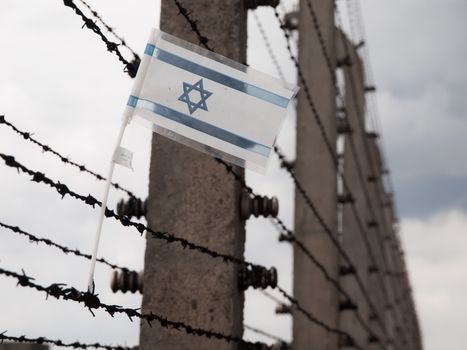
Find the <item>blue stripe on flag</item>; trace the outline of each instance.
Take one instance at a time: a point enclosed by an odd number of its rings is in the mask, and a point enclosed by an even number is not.
[[[130,107],[144,109],[181,124],[204,133],[211,136],[232,144],[239,147],[261,155],[267,157],[268,157],[271,150],[270,147],[260,144],[230,132],[226,130],[205,122],[182,113],[160,104],[133,96],[130,96],[127,105]]]
[[[266,90],[255,86],[211,69],[159,48],[152,44],[147,44],[145,51],[145,54],[152,56],[164,62],[198,75],[211,80],[228,87],[255,97],[271,103],[283,108],[286,108],[289,102],[289,99]]]

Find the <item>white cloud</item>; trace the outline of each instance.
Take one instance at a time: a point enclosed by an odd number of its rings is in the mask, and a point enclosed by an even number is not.
[[[401,222],[402,237],[406,249],[409,271],[415,293],[415,298],[425,340],[426,350],[445,349],[460,350],[465,348],[463,341],[467,319],[467,302],[465,298],[465,292],[467,288],[467,276],[465,272],[467,265],[467,255],[465,251],[467,244],[467,214],[456,211],[451,211],[436,215],[428,220],[406,219]]]

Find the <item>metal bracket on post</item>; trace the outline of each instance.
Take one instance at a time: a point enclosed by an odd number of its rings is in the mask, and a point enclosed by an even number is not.
[[[358,310],[358,306],[348,299],[344,300],[341,300],[339,303],[339,310],[340,312],[348,310],[354,311]]]
[[[337,118],[337,126],[336,124],[338,134],[350,134],[352,133],[352,129],[346,118]]]
[[[341,266],[339,270],[339,275],[342,276],[352,275],[356,274],[355,268],[352,266]]]
[[[352,66],[352,61],[349,55],[347,55],[337,60],[336,65],[339,68],[344,67],[348,67]]]
[[[339,194],[337,199],[339,204],[354,203],[355,201],[355,200],[350,193],[347,193],[343,194]]]

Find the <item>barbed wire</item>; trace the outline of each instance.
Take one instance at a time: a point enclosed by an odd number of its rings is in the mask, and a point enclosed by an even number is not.
[[[366,204],[371,216],[372,221],[376,222],[376,228],[381,238],[380,226],[372,204],[370,198],[361,163],[354,144],[353,135],[350,134],[349,139],[349,143],[352,155],[356,163],[359,180],[364,193]],[[366,136],[365,127],[362,120],[358,119],[358,124],[365,148],[368,164],[370,165],[372,173],[376,175],[372,158],[369,153],[368,140]],[[351,86],[351,90],[354,101],[357,101],[353,104],[356,111],[357,115],[362,115],[361,107],[358,104],[358,100],[355,94],[356,86],[352,70],[349,69],[348,75]],[[390,301],[390,299],[386,289],[380,281],[380,283],[384,296],[393,313],[394,317],[397,317],[397,310],[394,306],[394,301]],[[385,251],[381,239],[379,239],[378,244],[385,267],[389,269],[390,264],[387,260]],[[350,57],[350,54],[347,40],[343,39],[343,44],[346,56]],[[342,27],[342,22],[338,8],[336,8],[337,23]],[[366,231],[360,221],[359,224],[362,228],[360,232],[366,236]],[[376,261],[372,254],[371,250],[368,250],[373,263]],[[394,237],[389,234],[385,234],[393,241]],[[396,242],[396,248],[392,248],[393,251],[399,249]],[[323,52],[327,47],[322,47]],[[383,220],[386,220],[385,216],[383,214]],[[382,278],[381,274],[378,274],[379,278]],[[356,211],[356,209],[353,205],[353,210]],[[381,198],[380,199],[380,205],[382,205]],[[350,120],[347,121],[350,125]],[[356,217],[360,220],[357,214]],[[377,191],[379,196],[379,191]],[[368,246],[367,241],[366,244]]]
[[[291,348],[289,343],[280,337],[277,336],[263,330],[259,329],[255,327],[249,326],[251,325],[244,324],[244,328],[253,332],[264,336],[277,341],[279,342],[283,345],[283,349],[285,349],[290,350]]]
[[[361,346],[357,344],[351,335],[346,332],[336,328],[330,326],[326,324],[304,309],[296,299],[288,294],[286,291],[279,287],[277,287],[278,291],[298,310],[308,319],[312,322],[319,325],[324,329],[330,333],[343,337],[349,342],[347,343],[352,345],[355,349],[364,350]]]
[[[72,0],[63,0],[63,4],[68,7],[69,7],[82,19],[84,23],[83,27],[86,27],[99,36],[101,40],[105,43],[107,50],[108,51],[115,54],[120,62],[122,62],[125,66],[125,71],[130,77],[135,78],[140,62],[140,58],[136,55],[131,62],[125,59],[121,53],[119,49],[119,44],[111,41],[103,34],[101,29],[96,24],[96,23],[85,15]]]
[[[178,1],[174,0],[177,4],[178,2],[178,6],[179,5]],[[252,191],[250,187],[249,189],[251,190],[248,192],[251,193],[250,191]],[[187,11],[186,13],[188,13]],[[226,169],[228,169],[227,167]],[[182,14],[183,14],[183,13],[182,12]],[[234,172],[234,174],[235,174],[235,173]],[[237,173],[237,175],[238,175],[238,174]],[[245,185],[246,185],[246,184],[245,183]]]
[[[80,250],[67,247],[59,244],[49,239],[45,238],[41,238],[34,235],[23,230],[17,226],[8,225],[0,221],[0,226],[13,232],[19,235],[27,237],[30,243],[42,243],[50,247],[56,248],[66,254],[70,253],[76,256],[91,260],[91,255],[80,252]],[[115,264],[109,262],[103,258],[98,258],[97,261],[110,267],[114,269],[118,269],[127,271],[128,269]]]
[[[198,21],[192,19],[190,13],[191,15],[190,11],[181,5],[180,1],[176,0],[173,0],[179,11],[179,15],[180,13],[190,25],[192,30],[196,35],[200,44],[207,49],[211,51],[215,50],[208,45],[209,39],[205,36],[202,35],[198,27]]]
[[[73,301],[84,305],[94,317],[94,310],[103,310],[112,317],[116,314],[124,314],[132,321],[135,317],[147,322],[150,327],[154,321],[164,328],[177,330],[195,336],[217,339],[240,344],[246,349],[253,350],[261,350],[270,349],[268,345],[258,342],[254,343],[245,341],[240,337],[223,333],[221,332],[194,327],[186,323],[179,321],[174,321],[153,313],[146,314],[142,314],[139,309],[125,308],[118,305],[111,305],[102,303],[97,295],[87,292],[83,292],[62,283],[54,283],[47,287],[41,285],[34,282],[34,278],[27,276],[23,270],[21,274],[8,270],[0,268],[0,274],[9,277],[16,279],[18,281],[17,285],[34,289],[54,298],[69,301]]]
[[[267,51],[278,74],[281,80],[285,82],[285,77],[281,67],[275,54],[273,50],[264,28],[259,18],[256,13],[256,11],[252,11],[253,17],[258,28],[261,36],[265,45]]]
[[[284,30],[286,36],[287,46],[291,57],[294,61],[296,63],[297,71],[299,71],[299,77],[301,77],[305,90],[307,98],[309,101],[312,108],[315,112],[314,115],[318,117],[317,122],[321,127],[321,131],[323,134],[323,139],[327,140],[328,146],[332,151],[332,147],[329,142],[325,133],[324,127],[318,115],[317,116],[317,111],[308,89],[306,82],[298,64],[298,62],[292,52],[289,42],[289,34]],[[315,215],[322,225],[329,229],[320,215],[313,203],[293,173],[293,177],[297,187],[299,187],[299,191],[306,196],[305,200],[307,201],[310,207]],[[347,254],[343,251],[341,246],[337,242],[337,246],[340,250],[341,256],[343,252],[344,258],[347,258],[349,265],[353,265],[350,260]],[[284,29],[278,13],[276,9],[274,9],[275,14],[277,18],[281,24],[281,28]],[[329,233],[330,237],[334,238],[331,230]],[[364,328],[369,329],[368,325],[362,325]],[[321,271],[325,271],[327,276],[329,276],[325,268]],[[363,283],[360,283],[360,286],[364,288]],[[340,286],[339,285],[336,280],[336,285]],[[363,320],[360,316],[359,320]],[[291,232],[290,229],[286,231]],[[365,294],[368,296],[368,293]],[[300,246],[304,247],[303,245]],[[337,163],[337,157],[336,160]]]
[[[313,21],[314,26],[319,40],[318,40],[330,74],[332,78],[334,84],[340,98],[343,102],[343,98],[338,86],[336,80],[335,72],[333,66],[329,57],[327,49],[325,44],[323,38],[316,13],[310,0],[307,0],[306,3]],[[358,223],[361,228],[360,232],[362,235],[366,245],[367,249],[371,256],[373,262],[376,262],[372,255],[372,251],[369,246],[368,241],[366,237],[366,231],[363,227],[361,220],[356,210],[354,203],[352,205],[353,213],[357,219]],[[391,306],[385,287],[381,284],[387,303]],[[342,174],[341,175],[345,189],[350,193],[349,187],[344,178]],[[349,54],[347,44],[349,43],[344,42],[347,57]],[[386,259],[385,261],[384,249],[382,253],[384,259],[385,265],[389,266],[388,265]],[[362,185],[365,191],[367,190],[365,185],[363,182]],[[373,208],[369,205],[371,212]],[[355,108],[359,107],[355,103]],[[351,141],[351,145],[353,148],[353,142]],[[338,14],[338,10],[336,7],[336,11]],[[372,213],[374,217],[376,217],[373,212]],[[352,91],[355,94],[354,88]],[[350,135],[351,140],[353,135]],[[368,153],[368,146],[366,150]],[[354,95],[354,101],[356,98]],[[390,308],[393,310],[395,308]],[[393,311],[394,315],[396,313]]]
[[[177,243],[184,249],[194,250],[211,257],[243,266],[259,269],[266,269],[265,267],[249,262],[231,255],[217,252],[206,247],[192,242],[168,232],[158,231],[153,230],[149,227],[139,222],[131,221],[127,216],[119,216],[112,210],[106,208],[105,215],[108,218],[113,218],[125,227],[134,227],[141,235],[145,232],[149,233],[152,238],[163,240],[169,243]],[[45,184],[56,190],[62,197],[68,195],[73,198],[81,201],[89,206],[93,207],[102,205],[103,204],[91,195],[84,196],[71,190],[64,184],[52,180],[44,174],[30,169],[15,160],[13,156],[0,153],[0,157],[4,161],[5,165],[16,169],[31,176],[31,181]]]
[[[338,160],[333,148],[332,147],[319,115],[312,99],[305,79],[297,59],[292,52],[289,42],[290,38],[288,33],[285,29],[279,14],[275,8],[274,10],[274,14],[278,21],[285,37],[288,51],[289,51],[290,57],[297,69],[298,75],[304,88],[306,98],[313,113],[312,113],[318,126],[324,142],[333,161],[333,164],[338,172],[339,174]],[[366,301],[376,316],[381,327],[387,338],[388,334],[385,324],[382,319],[372,301],[358,273],[352,274],[355,276],[357,283],[363,294]],[[331,230],[325,228],[325,231],[333,242],[336,247],[349,265],[353,266],[349,257],[341,247],[337,238],[333,235]],[[307,195],[302,186],[297,186],[299,182],[290,166],[284,166],[283,166],[293,178],[298,190],[304,197],[306,204],[310,206],[310,197]],[[347,191],[350,193],[350,189],[345,180],[342,174],[340,174],[343,180],[344,185]],[[333,78],[333,82],[336,89],[338,88],[335,82],[335,77],[333,69],[330,72]],[[324,59],[327,61],[327,68],[332,67],[329,60]],[[322,225],[324,221],[318,219]],[[312,10],[312,7],[307,7]],[[310,207],[314,212],[313,208]]]
[[[185,249],[189,249],[194,250],[215,258],[222,259],[223,261],[253,268],[259,270],[266,270],[266,268],[227,254],[220,253],[203,246],[195,244],[187,240],[166,232],[155,231],[141,223],[133,222],[128,218],[119,216],[107,208],[105,213],[106,217],[110,217],[115,219],[120,222],[123,226],[131,226],[136,228],[142,235],[145,231],[151,234],[153,238],[165,240],[169,243],[177,242]],[[64,184],[54,182],[43,174],[29,169],[14,159],[14,157],[0,153],[0,158],[2,158],[6,165],[31,176],[31,181],[40,183],[41,182],[53,188],[63,197],[66,195],[79,200],[90,206],[95,207],[96,205],[100,206],[102,203],[90,195],[87,196],[81,195],[71,190]],[[333,329],[307,311],[295,300],[295,304],[300,306],[300,312],[305,312],[308,319],[327,330]],[[284,290],[277,286],[278,290],[289,299],[289,300],[294,298],[287,294]],[[343,334],[346,332],[339,330],[333,330]],[[351,338],[349,334],[346,335]]]
[[[190,11],[181,5],[180,1],[176,0],[173,0],[178,9],[180,15],[182,15],[189,24],[192,30],[196,35],[200,44],[207,49],[214,52],[214,49],[209,44],[209,39],[202,35],[198,27],[198,21],[192,19]],[[81,16],[86,25],[93,31],[97,33],[105,43],[109,46],[107,38],[102,33],[99,28],[78,9],[72,0],[64,0],[64,4],[74,9],[77,14]],[[237,182],[239,182],[245,191],[251,195],[253,192],[252,188],[247,185],[243,177],[236,172],[232,166],[223,160],[215,157],[215,161],[223,166],[227,173],[231,174]],[[128,61],[120,59],[121,56],[115,43],[109,43],[112,50],[108,49],[110,51],[116,51],[120,61],[126,65],[128,72],[131,72],[128,68]],[[134,68],[134,76],[136,76],[137,69],[139,65],[139,56],[138,61]],[[87,4],[88,9],[92,12],[96,12]],[[106,23],[105,26],[111,28]],[[134,51],[127,46],[133,53]],[[105,22],[101,19],[104,24]]]
[[[27,141],[28,141],[42,149],[43,152],[49,153],[59,158],[61,162],[72,166],[79,169],[81,173],[82,172],[87,173],[91,175],[100,181],[106,181],[105,177],[95,172],[88,169],[85,165],[79,164],[71,160],[53,149],[52,147],[40,142],[32,137],[32,133],[19,130],[16,126],[11,123],[12,122],[7,121],[4,115],[0,115],[0,124],[8,126],[12,130],[16,133],[21,136]],[[124,188],[117,183],[113,182],[111,184],[115,189],[123,191],[127,194],[132,198],[136,198],[136,195],[129,190]]]
[[[5,341],[9,341],[17,343],[25,343],[42,345],[45,344],[76,349],[86,349],[93,348],[97,349],[116,350],[132,350],[132,348],[125,346],[117,346],[101,344],[97,342],[95,343],[84,343],[76,341],[71,343],[60,340],[56,340],[45,337],[38,337],[34,338],[23,335],[19,336],[15,336],[7,335],[6,332],[0,333],[0,343],[3,343]]]
[[[100,14],[89,5],[86,1],[82,0],[77,0],[86,7],[92,14],[106,29],[109,32],[117,39],[120,41],[121,45],[128,49],[133,55],[136,60],[140,61],[140,57],[139,56],[131,47],[127,45],[126,40],[115,32],[114,28],[110,27],[103,19]]]

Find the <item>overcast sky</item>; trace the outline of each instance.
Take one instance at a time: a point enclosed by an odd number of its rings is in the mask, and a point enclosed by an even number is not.
[[[361,0],[369,48],[377,87],[378,109],[395,187],[403,240],[427,350],[444,349],[463,350],[467,305],[465,300],[467,255],[467,166],[464,154],[466,147],[467,38],[466,29],[467,3],[462,0]],[[0,8],[0,112],[21,129],[35,133],[35,137],[90,168],[105,174],[124,105],[132,84],[116,57],[105,51],[104,45],[92,32],[81,28],[82,21],[59,0],[30,1],[2,0]],[[0,329],[15,335],[46,336],[71,341],[79,339],[84,341],[135,345],[138,341],[139,322],[130,323],[126,317],[111,317],[99,311],[94,319],[82,306],[55,300],[44,301],[44,295],[22,288],[15,288],[16,282],[0,277]],[[63,199],[43,185],[33,183],[13,169],[0,166],[0,222],[20,226],[29,232],[90,252],[98,213],[67,197]],[[0,267],[18,271],[23,268],[41,284],[62,281],[84,290],[87,278],[88,263],[78,258],[66,256],[47,247],[33,245],[5,230],[0,230]],[[103,186],[91,177],[76,172],[18,137],[5,127],[0,125],[0,152],[15,155],[17,159],[82,193],[100,196]],[[155,1],[139,1],[137,6],[128,0],[88,1],[138,52],[142,51],[150,29],[156,22],[158,7]],[[281,285],[291,291],[292,252],[289,246],[276,243],[277,234],[267,220],[249,220],[246,253],[248,259],[268,266],[277,265]],[[128,130],[123,144],[134,151],[134,173],[118,167],[114,178],[144,199],[147,194],[149,157],[151,132],[133,124]],[[110,221],[106,222],[100,253],[113,261],[137,270],[143,269],[144,239]],[[281,216],[291,227],[293,223],[293,186],[286,174],[280,171],[275,160],[266,178],[249,172],[248,181],[258,192],[279,195],[281,203]],[[274,304],[254,291],[248,291],[246,305],[246,322],[289,339],[291,323],[288,316],[274,317]],[[294,81],[296,73],[288,60],[284,44],[271,10],[262,8],[258,13],[273,41],[273,46],[288,80]],[[250,15],[248,63],[266,72],[277,75]],[[140,307],[141,296],[112,294],[108,287],[111,270],[98,265],[96,279],[97,287],[103,301],[133,307]],[[294,114],[290,112],[278,142],[290,158],[294,156]],[[114,206],[122,194],[112,191],[110,202]],[[247,339],[264,339],[246,331]],[[290,8],[294,1],[288,1],[285,6]]]

